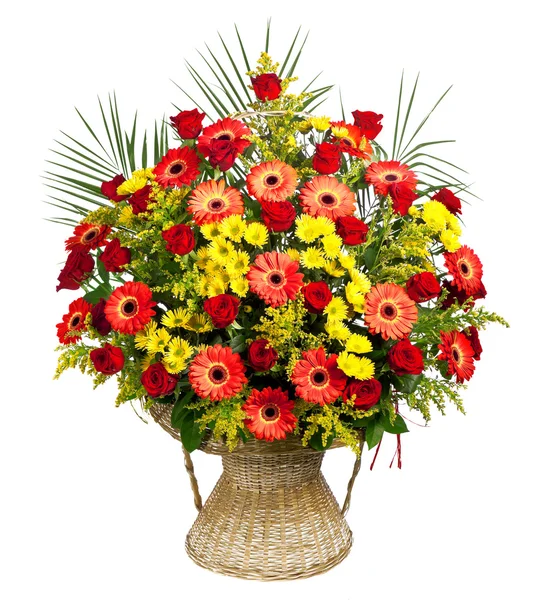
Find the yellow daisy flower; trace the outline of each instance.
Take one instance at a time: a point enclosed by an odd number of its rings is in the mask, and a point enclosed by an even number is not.
[[[348,318],[349,309],[345,301],[341,298],[335,295],[325,308],[323,313],[327,315],[329,321],[341,321]]]
[[[334,260],[327,260],[324,266],[324,270],[330,275],[334,277],[340,277],[345,274],[345,270]]]
[[[322,251],[320,249],[313,247],[308,247],[306,250],[301,252],[300,257],[300,263],[306,268],[310,269],[323,267],[325,263],[325,258]]]
[[[165,368],[172,373],[177,373],[185,369],[186,361],[193,355],[194,351],[193,347],[185,340],[174,336],[168,345],[167,350],[164,354],[163,361]]]
[[[437,201],[428,201],[423,206],[422,220],[432,229],[437,232],[443,231],[446,227],[448,209],[441,203]]]
[[[212,330],[213,326],[209,316],[205,313],[200,314],[196,314],[191,316],[189,320],[185,325],[185,329],[196,332],[201,333],[207,332]]]
[[[304,242],[309,244],[319,237],[321,234],[316,227],[316,221],[314,217],[306,214],[303,214],[295,219],[295,234],[297,238]]]
[[[239,277],[231,281],[230,285],[230,289],[237,295],[241,297],[245,297],[249,290],[249,283],[247,279],[243,277]]]
[[[243,251],[235,251],[231,253],[230,261],[225,267],[227,272],[233,280],[248,272],[250,267],[250,259],[249,254]]]
[[[452,232],[447,230],[448,231],[443,231],[440,235],[440,241],[444,246],[446,250],[450,252],[454,252],[460,248],[461,248],[461,244],[459,240],[459,237]]]
[[[148,178],[146,176],[136,175],[134,174],[131,178],[122,183],[117,189],[117,195],[125,195],[132,194],[141,189],[147,185]]]
[[[163,352],[165,348],[171,339],[171,336],[168,331],[164,328],[160,328],[154,333],[150,336],[147,343],[146,348],[149,353],[155,354],[159,352]]]
[[[196,253],[197,255],[196,265],[200,270],[205,270],[207,264],[210,259],[208,252],[208,247],[205,246],[198,249]]]
[[[367,275],[363,273],[356,269],[351,269],[349,272],[352,282],[357,286],[359,291],[363,293],[369,292],[371,288],[371,283]]]
[[[244,233],[244,239],[250,244],[257,247],[261,248],[267,243],[268,239],[268,230],[264,224],[256,222],[248,224]]]
[[[349,254],[346,254],[342,252],[339,256],[338,259],[342,267],[348,270],[353,269],[356,262],[355,257]]]
[[[174,328],[183,327],[190,317],[190,313],[186,309],[180,308],[167,311],[161,318],[161,324],[168,328]]]
[[[318,131],[323,132],[329,129],[330,125],[330,118],[325,116],[320,116],[316,117],[311,117],[309,120],[310,124]]]
[[[340,252],[342,245],[342,239],[336,233],[327,235],[322,238],[322,242],[324,250],[325,256],[331,259],[336,258],[340,256]]]
[[[347,376],[355,378],[359,380],[367,380],[372,378],[375,373],[375,366],[372,360],[365,357],[359,357],[353,354],[343,351],[338,356],[337,362],[338,366]]]
[[[232,254],[235,250],[233,244],[229,241],[222,238],[216,238],[209,244],[208,254],[211,259],[221,265],[225,266],[230,260]]]
[[[211,241],[220,236],[221,234],[219,227],[219,223],[215,222],[211,222],[213,223],[208,223],[201,226],[200,229],[201,233],[206,240]]]
[[[350,336],[347,341],[346,346],[346,350],[353,353],[360,354],[367,353],[373,351],[373,347],[371,342],[366,336],[354,333]]]
[[[147,346],[148,341],[154,334],[157,330],[158,326],[155,321],[150,321],[145,327],[144,329],[136,333],[135,338],[135,347],[141,350],[145,350]]]
[[[296,261],[300,261],[300,257],[301,257],[300,253],[297,249],[293,248],[289,248],[286,250],[286,254],[288,254],[291,259]]]
[[[339,341],[343,341],[347,340],[351,333],[349,329],[339,321],[328,321],[325,325],[325,329],[331,339],[334,339]]]
[[[247,227],[247,226],[241,215],[233,214],[223,219],[219,224],[219,228],[223,236],[235,242],[240,242]]]

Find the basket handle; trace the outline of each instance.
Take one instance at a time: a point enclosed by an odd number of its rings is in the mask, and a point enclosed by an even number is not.
[[[203,505],[198,483],[194,470],[194,466],[190,454],[186,449],[181,443],[184,456],[184,461],[185,467],[190,479],[190,483],[194,498],[194,503],[197,510],[199,513],[201,510]]]
[[[353,471],[347,487],[347,492],[341,511],[342,516],[346,515],[350,507],[352,492],[355,481],[358,474],[360,470],[363,447],[365,442],[365,430],[360,428],[358,436],[359,450],[360,452],[356,459],[353,467]]]

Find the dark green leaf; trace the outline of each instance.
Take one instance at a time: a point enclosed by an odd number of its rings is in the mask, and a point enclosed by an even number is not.
[[[391,423],[389,415],[385,414],[381,414],[381,422],[383,425],[386,432],[394,434],[401,434],[405,433],[409,431],[405,422],[402,416],[398,414],[395,415],[394,423]]]
[[[180,429],[182,422],[188,411],[185,408],[192,398],[194,394],[193,389],[176,401],[172,410],[171,417],[171,424],[175,429]]]
[[[98,273],[102,280],[104,284],[108,285],[109,283],[110,278],[110,274],[106,269],[104,264],[100,258],[99,256],[97,262],[97,267]],[[103,253],[100,253],[100,257],[101,255]]]
[[[366,429],[366,442],[370,450],[377,445],[382,439],[385,429],[379,417],[370,421],[369,422]]]
[[[112,288],[108,285],[101,284],[96,288],[88,293],[84,296],[84,300],[85,300],[91,304],[97,304],[101,298],[108,299],[108,298],[112,292]]]
[[[375,263],[375,261],[377,257],[378,252],[376,248],[372,246],[371,246],[366,249],[366,250],[364,254],[364,261],[366,266],[368,270],[372,269]]]
[[[198,423],[195,423],[196,415],[193,411],[189,411],[183,418],[181,423],[180,432],[182,443],[187,451],[191,453],[200,446],[204,433],[200,428]]]
[[[318,451],[324,451],[328,449],[331,445],[334,439],[334,435],[330,434],[327,439],[326,444],[323,445],[322,438],[322,428],[320,427],[315,433],[309,440],[309,443],[311,447]]]
[[[405,375],[400,377],[396,375],[392,375],[391,379],[392,383],[397,391],[406,394],[411,394],[415,391],[423,377],[423,373],[419,375]]]

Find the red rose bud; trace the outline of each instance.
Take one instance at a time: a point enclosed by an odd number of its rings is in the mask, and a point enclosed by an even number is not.
[[[264,339],[258,339],[251,343],[248,349],[248,359],[249,363],[255,371],[261,372],[270,370],[276,363],[278,358],[278,355],[274,348],[270,347],[268,340]]]
[[[133,214],[137,215],[142,212],[146,212],[148,209],[148,204],[150,200],[151,185],[147,185],[142,188],[138,190],[127,199],[128,203],[132,206]]]
[[[461,214],[461,202],[459,198],[457,198],[453,192],[446,188],[443,188],[436,194],[432,197],[432,200],[437,201],[441,203],[454,215]]]
[[[342,239],[344,244],[349,245],[357,245],[365,243],[367,234],[370,228],[361,220],[353,216],[345,216],[343,217],[338,217],[336,224],[336,232]]]
[[[468,329],[461,332],[466,336],[470,343],[474,352],[473,358],[476,360],[480,360],[483,349],[479,337],[479,333],[477,328],[473,326],[470,326]]]
[[[274,73],[265,73],[251,78],[252,87],[257,98],[262,101],[266,101],[275,100],[280,94],[282,89],[281,86],[281,79]]]
[[[212,139],[209,144],[209,151],[208,160],[213,168],[218,168],[222,171],[227,171],[232,167],[238,155],[238,150],[236,144],[229,140]]]
[[[181,111],[178,115],[169,117],[180,137],[184,139],[194,139],[198,137],[202,130],[202,122],[205,116],[205,113],[201,113],[196,109],[188,111]]]
[[[440,296],[441,291],[441,287],[435,276],[429,272],[422,272],[411,277],[406,283],[407,293],[411,299],[418,303],[422,303]]]
[[[354,402],[355,407],[362,410],[368,410],[374,406],[379,401],[382,391],[382,384],[376,379],[372,378],[372,379],[361,381],[354,379],[350,380],[347,386],[343,392],[343,401],[349,401],[353,396],[356,396]]]
[[[105,336],[109,334],[112,328],[111,324],[107,319],[104,310],[106,304],[106,300],[102,297],[96,305],[92,307],[91,311],[92,325],[98,332],[101,336]]]
[[[338,146],[328,142],[324,142],[320,144],[316,144],[316,152],[312,160],[313,168],[321,174],[332,174],[338,171],[341,165],[341,154]]]
[[[333,297],[331,290],[324,281],[307,283],[301,290],[304,296],[304,305],[307,311],[314,314],[322,314],[327,305],[329,304]]]
[[[178,376],[170,373],[166,370],[162,363],[158,362],[150,365],[141,375],[141,382],[150,396],[154,397],[165,396],[173,392],[179,379]]]
[[[167,242],[166,246],[166,250],[178,255],[185,255],[190,253],[195,247],[195,238],[192,230],[189,226],[182,224],[178,224],[162,232],[162,238]]]
[[[396,343],[390,350],[387,356],[387,361],[390,367],[398,376],[409,375],[418,375],[422,373],[424,369],[423,353],[418,347],[413,345],[407,338]]]
[[[477,292],[469,296],[462,290],[459,290],[453,282],[448,281],[444,281],[441,288],[447,289],[449,293],[441,305],[441,308],[448,309],[453,306],[454,302],[457,301],[460,306],[464,304],[467,299],[471,298],[474,300],[486,298],[487,293],[484,285],[481,281]],[[474,302],[473,302],[467,310],[474,306]]]
[[[65,264],[58,277],[58,284],[56,288],[57,292],[63,289],[75,290],[80,287],[80,283],[87,280],[93,270],[95,263],[93,257],[89,254],[87,250],[81,247],[75,247],[69,254]]]
[[[261,215],[262,220],[269,230],[276,232],[280,232],[288,230],[294,222],[296,217],[296,211],[292,203],[288,201],[261,201],[262,210]]]
[[[125,358],[121,348],[113,346],[107,342],[102,348],[96,348],[90,352],[90,358],[97,372],[107,375],[111,375],[121,371],[124,366]]]
[[[107,272],[121,272],[125,270],[125,266],[131,261],[131,252],[129,248],[120,246],[120,242],[117,238],[113,238],[107,245],[105,249],[99,257]]]
[[[127,195],[121,195],[117,194],[117,189],[120,185],[126,181],[123,175],[121,174],[115,176],[112,180],[101,183],[101,193],[112,201],[117,202],[121,201],[127,198]]]
[[[238,315],[240,302],[237,297],[227,294],[222,294],[209,298],[204,302],[203,307],[205,311],[210,317],[215,328],[224,328],[233,323],[237,316]]]
[[[375,139],[382,129],[380,122],[383,117],[383,115],[370,111],[361,111],[357,110],[352,112],[352,116],[354,117],[354,125],[360,128],[363,136],[364,136],[369,140]]]
[[[419,197],[416,193],[407,187],[398,183],[394,183],[389,186],[389,194],[392,199],[393,211],[403,216],[406,215],[413,202]]]

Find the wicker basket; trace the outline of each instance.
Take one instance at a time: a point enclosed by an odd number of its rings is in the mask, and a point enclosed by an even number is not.
[[[223,473],[203,507],[190,455],[184,451],[186,467],[190,476],[196,505],[200,512],[186,539],[186,551],[196,564],[216,572],[241,578],[267,581],[303,578],[327,571],[345,558],[351,549],[353,537],[344,517],[349,505],[353,483],[361,463],[356,461],[343,510],[337,503],[321,472],[321,464],[325,454],[302,446],[298,438],[291,437],[284,441],[271,443],[252,440],[238,446],[232,453],[219,441],[210,437],[204,440],[201,451],[222,456]],[[155,404],[150,411],[154,419],[175,438],[179,439],[178,431],[172,428],[170,422],[171,406]]]

